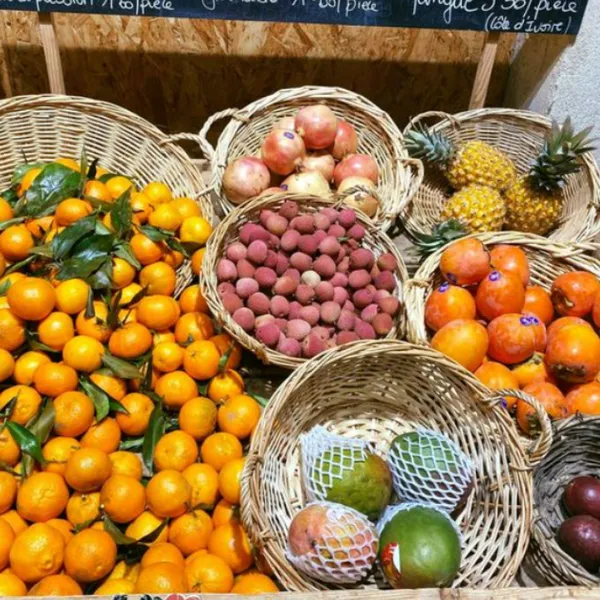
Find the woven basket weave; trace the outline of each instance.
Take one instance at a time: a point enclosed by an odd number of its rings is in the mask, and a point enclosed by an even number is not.
[[[0,189],[8,188],[15,167],[23,162],[52,161],[61,156],[79,158],[84,148],[89,159],[98,159],[101,166],[108,170],[129,175],[140,187],[151,181],[162,181],[170,188],[175,196],[189,196],[197,201],[205,218],[214,224],[214,213],[210,202],[203,192],[204,186],[200,174],[184,151],[173,143],[158,128],[131,112],[112,104],[82,97],[51,95],[37,95],[11,98],[0,102]],[[177,293],[192,281],[193,275],[188,261],[178,269]]]
[[[550,120],[536,113],[519,110],[493,108],[468,111],[451,116],[440,112],[426,112],[411,121],[404,132],[413,127],[416,122],[432,117],[442,119],[430,129],[444,134],[455,143],[478,139],[487,142],[506,153],[515,162],[519,174],[526,173],[542,147],[546,135],[551,129],[552,124]],[[588,153],[580,159],[582,167],[580,173],[568,177],[563,192],[563,212],[560,225],[548,234],[549,238],[557,241],[570,242],[587,241],[600,233],[600,173],[594,157]],[[423,182],[402,216],[408,233],[412,235],[429,233],[440,220],[440,213],[447,200],[449,184],[436,167],[426,165]]]
[[[313,86],[306,86],[282,90],[253,102],[242,109],[229,109],[215,114],[207,120],[199,134],[198,142],[206,157],[211,161],[212,183],[220,208],[225,214],[236,208],[227,198],[222,189],[222,181],[225,169],[230,162],[245,155],[255,155],[259,153],[264,139],[281,118],[294,115],[299,109],[312,103],[324,103],[337,115],[354,126],[358,134],[358,151],[372,156],[378,164],[380,173],[377,191],[382,205],[373,219],[384,231],[388,229],[419,186],[422,176],[422,163],[410,158],[403,146],[401,133],[389,115],[367,99],[351,91],[340,88]],[[228,117],[232,118],[220,136],[215,149],[207,140],[208,133],[216,121]]]
[[[299,435],[320,424],[332,432],[373,442],[379,452],[385,453],[396,435],[421,427],[435,430],[449,437],[473,460],[476,473],[474,489],[457,521],[463,536],[462,568],[452,586],[493,587],[508,585],[514,577],[527,548],[532,514],[531,467],[545,455],[552,441],[551,428],[546,414],[537,402],[520,392],[511,392],[532,404],[540,416],[542,432],[529,458],[523,451],[509,417],[501,405],[501,396],[489,397],[490,392],[461,366],[430,349],[394,340],[358,341],[336,349],[303,365],[282,384],[271,399],[254,434],[242,479],[241,506],[243,520],[253,544],[261,550],[277,578],[291,591],[310,591],[326,587],[296,571],[285,557],[287,533],[292,518],[306,503],[301,487],[299,469]],[[371,578],[365,587],[376,587]]]
[[[552,584],[562,586],[569,585],[600,586],[600,576],[589,572],[561,549],[556,540],[556,534],[561,524],[568,516],[563,507],[561,500],[564,489],[572,478],[582,475],[592,475],[598,477],[600,473],[600,417],[586,417],[574,416],[557,424],[554,430],[554,441],[547,455],[536,469],[534,475],[534,520],[532,532],[532,548],[534,556],[538,555],[540,559],[535,561],[536,568]]]
[[[226,248],[230,243],[237,241],[240,228],[249,221],[257,221],[261,210],[280,206],[287,198],[299,203],[301,214],[311,213],[327,206],[339,207],[341,203],[319,197],[285,193],[280,193],[256,198],[229,213],[215,230],[208,242],[200,279],[203,293],[213,316],[227,331],[233,338],[256,355],[266,364],[273,364],[288,369],[296,369],[308,359],[289,357],[267,347],[242,329],[225,309],[218,294],[217,263],[224,256]],[[403,296],[403,285],[408,276],[403,260],[390,238],[376,227],[366,215],[357,210],[357,221],[365,227],[366,234],[362,242],[363,246],[372,250],[377,256],[387,251],[395,256],[398,266],[395,274],[398,284],[395,294],[400,299],[400,309],[394,320],[394,326],[386,338],[402,338],[405,333],[405,318]]]

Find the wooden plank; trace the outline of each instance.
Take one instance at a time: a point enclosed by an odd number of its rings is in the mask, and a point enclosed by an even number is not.
[[[59,48],[52,15],[49,13],[38,13],[40,36],[45,58],[50,88],[50,92],[54,94],[65,94],[65,85]]]
[[[470,109],[482,108],[485,104],[492,74],[498,49],[498,45],[500,37],[500,33],[494,32],[488,34],[484,46],[478,65],[469,105]]]

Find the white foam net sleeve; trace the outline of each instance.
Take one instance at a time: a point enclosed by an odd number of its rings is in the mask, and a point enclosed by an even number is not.
[[[303,573],[323,582],[342,584],[356,583],[366,578],[371,571],[377,555],[378,536],[374,526],[366,517],[357,511],[339,504],[327,502],[315,502],[306,506],[317,504],[326,507],[326,517],[319,530],[319,535],[311,539],[311,552],[300,556],[292,554],[289,543],[286,552],[286,557],[294,567]]]
[[[465,501],[474,476],[474,467],[472,462],[456,444],[441,434],[425,429],[417,429],[410,440],[401,445],[393,444],[388,455],[387,460],[393,479],[394,491],[401,502],[412,502],[429,504],[448,513],[453,512],[457,506]]]
[[[357,462],[365,461],[369,454],[374,454],[374,446],[362,440],[348,438],[330,433],[323,426],[315,426],[308,432],[300,436],[302,467],[302,480],[303,488],[308,500],[326,500],[329,492],[336,480],[341,480],[346,472],[353,470]]]

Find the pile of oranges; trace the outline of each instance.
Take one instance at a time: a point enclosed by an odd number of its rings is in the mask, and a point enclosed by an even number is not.
[[[245,384],[238,371],[242,350],[224,333],[216,332],[199,285],[182,286],[176,270],[188,256],[197,275],[202,267],[203,246],[212,230],[192,198],[174,198],[168,186],[154,181],[138,191],[130,178],[61,158],[54,163],[17,169],[12,187],[0,197],[0,563],[0,596],[68,596],[81,594],[278,592],[271,578],[255,569],[253,553],[239,517],[240,479],[244,464],[244,447],[260,418],[261,405],[245,392]]]
[[[558,419],[577,413],[600,415],[600,338],[594,329],[600,327],[600,282],[594,274],[582,271],[567,272],[555,277],[549,289],[530,284],[530,264],[524,251],[516,245],[497,245],[489,250],[477,238],[468,238],[453,243],[442,254],[439,267],[445,282],[430,294],[426,302],[425,323],[434,333],[431,343],[434,348],[454,359],[472,372],[491,389],[520,389],[539,400],[551,418]],[[534,409],[524,401],[508,396],[506,403],[509,410],[515,409],[517,422],[525,433],[535,434],[539,426]]]

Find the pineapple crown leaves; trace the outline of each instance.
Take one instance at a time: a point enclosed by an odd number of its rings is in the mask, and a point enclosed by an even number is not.
[[[420,255],[425,257],[438,250],[450,242],[465,236],[467,232],[463,225],[459,220],[454,219],[450,219],[435,226],[431,234],[417,234],[416,245]]]
[[[595,150],[591,143],[589,136],[593,128],[589,126],[576,134],[570,118],[567,118],[561,127],[557,122],[553,122],[552,129],[545,142],[542,151],[532,166],[529,173],[531,179],[536,187],[547,192],[554,192],[560,189],[568,175],[579,172],[581,168],[578,158],[584,154]]]
[[[454,147],[451,141],[440,133],[432,131],[421,123],[417,123],[414,127],[405,134],[404,141],[406,149],[412,158],[421,159],[434,164],[444,167],[450,162],[454,153]]]

